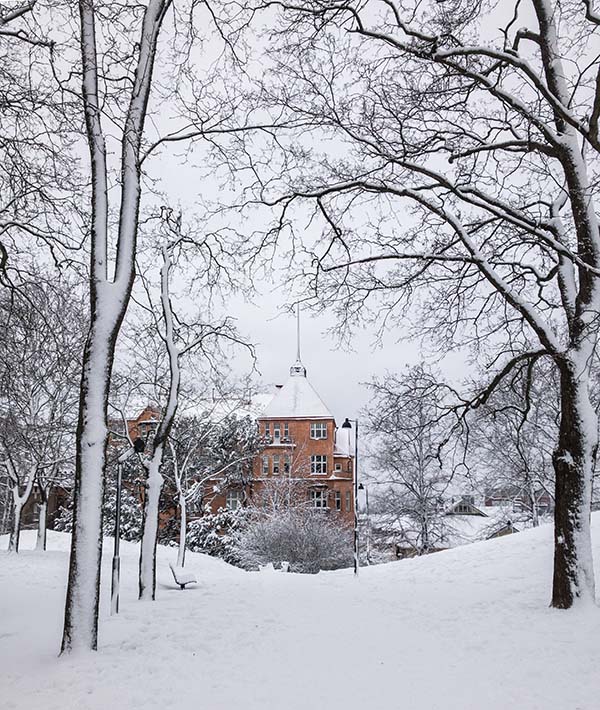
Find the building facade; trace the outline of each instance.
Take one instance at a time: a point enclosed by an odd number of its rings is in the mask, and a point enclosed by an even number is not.
[[[279,490],[293,491],[294,497],[312,508],[328,513],[339,515],[341,520],[350,522],[354,515],[354,461],[351,428],[337,428],[335,418],[308,381],[305,367],[299,359],[290,367],[290,376],[284,385],[278,386],[272,399],[256,420],[264,446],[253,462],[252,482],[245,486],[232,486],[211,498],[211,508],[215,511],[222,507],[233,508],[246,504],[249,500],[258,505]]]

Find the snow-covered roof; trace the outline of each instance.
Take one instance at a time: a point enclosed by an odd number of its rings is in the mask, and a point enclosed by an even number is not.
[[[249,398],[224,397],[217,400],[199,400],[192,403],[184,403],[180,405],[178,412],[179,416],[196,417],[218,421],[230,416],[240,418],[249,417],[253,419],[260,417],[265,408],[273,398],[273,391],[255,393]]]
[[[333,419],[334,417],[307,379],[305,367],[298,361],[290,368],[290,376],[286,382],[278,391],[262,413],[259,418],[280,419],[304,418],[317,419]]]

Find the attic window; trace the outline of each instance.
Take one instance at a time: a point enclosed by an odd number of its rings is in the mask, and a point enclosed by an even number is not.
[[[312,422],[310,426],[310,439],[327,439],[327,424],[324,422]]]

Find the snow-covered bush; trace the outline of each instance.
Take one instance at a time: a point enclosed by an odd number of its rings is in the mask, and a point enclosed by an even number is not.
[[[142,507],[141,502],[134,492],[123,486],[121,504],[121,519],[120,523],[121,539],[129,541],[137,541],[141,539],[142,516]],[[103,502],[103,535],[113,537],[115,529],[116,497],[116,488],[108,487],[105,491]],[[53,525],[54,530],[62,532],[72,532],[73,510],[72,498],[67,506],[61,508]]]
[[[201,517],[189,523],[187,534],[187,548],[192,551],[205,553],[219,558],[231,564],[240,565],[241,561],[239,546],[240,533],[248,516],[247,509],[243,508],[232,510],[221,508],[213,514],[208,506]]]
[[[240,559],[244,567],[251,569],[269,563],[279,564],[284,561],[290,562],[290,571],[297,572],[315,573],[321,570],[330,570],[350,566],[352,562],[352,538],[350,528],[341,522],[338,516],[314,510],[305,506],[282,509],[269,513],[255,512],[241,531],[238,542]]]

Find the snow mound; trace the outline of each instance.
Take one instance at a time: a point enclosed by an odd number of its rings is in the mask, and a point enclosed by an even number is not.
[[[1,707],[13,710],[106,710],[162,710],[173,705],[211,710],[266,710],[284,707],[288,710],[507,710],[597,710],[600,693],[600,611],[594,605],[563,613],[548,608],[552,570],[552,527],[545,527],[416,559],[362,569],[357,580],[349,570],[310,575],[246,573],[211,558],[190,553],[186,562],[198,575],[200,583],[184,595],[174,586],[168,565],[175,557],[175,549],[159,548],[157,602],[137,602],[137,545],[123,544],[121,614],[109,617],[110,541],[105,545],[102,589],[99,652],[57,659],[68,561],[68,536],[52,534],[49,553],[0,554],[0,620]],[[594,518],[596,561],[600,562],[600,516]],[[34,535],[26,534],[23,547],[34,544]]]

